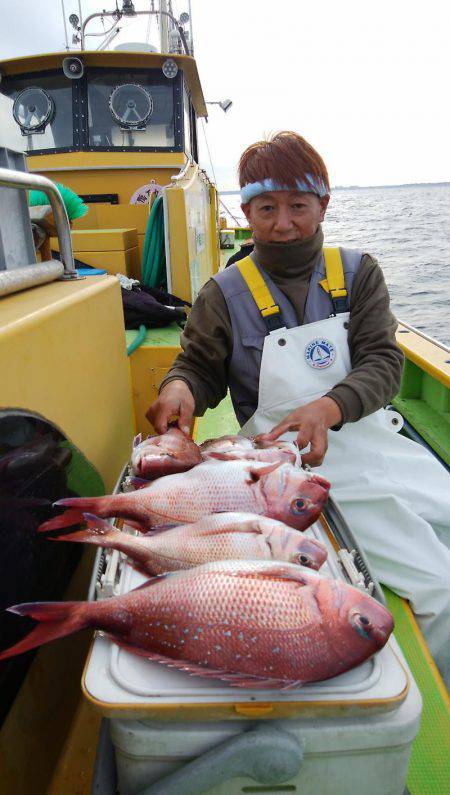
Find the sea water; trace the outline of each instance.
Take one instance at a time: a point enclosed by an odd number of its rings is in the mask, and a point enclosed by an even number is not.
[[[359,248],[373,255],[382,267],[391,297],[391,307],[397,317],[450,346],[450,186],[424,185],[414,186],[337,189],[333,191],[323,227],[326,245]],[[240,206],[239,193],[221,195],[222,202],[241,223],[245,222]]]

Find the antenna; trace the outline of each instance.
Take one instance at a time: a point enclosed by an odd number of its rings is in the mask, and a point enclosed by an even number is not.
[[[65,38],[66,50],[69,50],[68,37],[65,9],[64,4],[64,0],[61,0],[61,2],[63,21],[64,26]]]

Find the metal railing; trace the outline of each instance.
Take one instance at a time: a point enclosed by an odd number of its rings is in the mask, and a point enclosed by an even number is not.
[[[414,333],[426,340],[434,344],[444,350],[445,352],[450,353],[450,347],[438,340],[405,322],[398,317],[398,322],[403,326],[409,331]],[[400,328],[400,334],[402,332]]]
[[[87,36],[99,34],[86,34],[86,28],[89,22],[96,18],[112,17],[116,22],[109,31],[105,31],[108,33],[114,28],[116,23],[123,17],[128,18],[143,15],[149,16],[156,15],[160,18],[165,17],[171,21],[177,31],[183,46],[186,55],[190,55],[189,47],[186,39],[185,32],[183,28],[172,14],[166,11],[157,10],[153,11],[152,10],[134,11],[131,13],[123,13],[123,10],[116,9],[112,11],[97,12],[88,16],[82,24],[80,33],[81,37],[81,51],[85,51],[85,41]]]
[[[25,189],[36,189],[41,190],[48,196],[55,222],[60,249],[61,260],[64,270],[60,278],[65,279],[79,279],[74,263],[69,221],[64,203],[56,185],[48,179],[39,175],[4,168],[0,168],[0,188]],[[2,274],[6,279],[9,273],[14,277],[14,270]],[[15,269],[16,276],[19,269]],[[39,265],[33,267],[39,269]]]

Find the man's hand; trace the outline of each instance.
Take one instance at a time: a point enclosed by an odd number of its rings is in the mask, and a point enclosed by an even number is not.
[[[178,426],[187,436],[190,432],[190,428],[193,418],[195,406],[194,398],[186,382],[180,379],[175,379],[167,384],[162,390],[158,398],[150,407],[146,414],[146,416],[157,432],[161,434],[167,431],[169,422],[172,417],[176,417]]]
[[[317,466],[321,464],[325,456],[328,447],[327,432],[330,427],[337,425],[342,421],[342,414],[340,408],[332,398],[323,397],[296,409],[286,416],[284,420],[277,425],[268,433],[257,436],[256,441],[274,441],[287,431],[298,431],[297,442],[300,451],[310,443],[310,451],[302,456],[302,464]]]

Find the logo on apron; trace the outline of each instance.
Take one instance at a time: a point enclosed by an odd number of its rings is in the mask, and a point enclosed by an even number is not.
[[[325,369],[332,365],[336,358],[336,351],[333,343],[326,339],[322,338],[318,338],[309,342],[305,349],[305,358],[307,363],[314,369]]]

